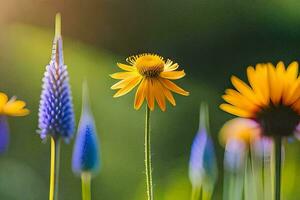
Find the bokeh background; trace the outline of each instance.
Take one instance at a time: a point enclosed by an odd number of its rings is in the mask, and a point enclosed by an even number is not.
[[[232,73],[245,79],[245,68],[258,62],[275,62],[282,60],[288,63],[294,60],[299,60],[300,50],[300,2],[296,0],[244,0],[172,0],[63,0],[59,1],[47,0],[1,0],[0,13],[0,90],[25,100],[32,113],[27,117],[9,119],[11,130],[11,143],[8,151],[0,157],[0,200],[39,200],[48,198],[49,170],[49,141],[43,143],[36,132],[37,128],[37,116],[42,77],[47,63],[49,62],[54,32],[54,19],[56,12],[61,12],[65,59],[70,74],[77,121],[80,115],[82,81],[86,78],[90,87],[91,99],[101,145],[102,167],[101,172],[95,178],[92,185],[93,199],[120,200],[138,200],[145,199],[143,138],[144,114],[143,110],[137,111],[133,110],[133,94],[117,99],[112,98],[113,92],[109,87],[115,82],[107,75],[117,71],[116,62],[124,62],[127,56],[145,52],[156,52],[179,63],[188,75],[177,83],[192,93],[189,97],[177,96],[177,107],[168,106],[167,112],[155,111],[152,116],[152,136],[155,196],[157,200],[189,200],[191,190],[188,178],[188,165],[190,146],[198,127],[199,103],[206,100],[209,104],[211,117],[211,133],[214,138],[219,164],[219,179],[214,196],[216,200],[221,199],[223,180],[222,176],[223,150],[218,141],[218,132],[223,123],[231,117],[218,109],[224,89],[230,85],[229,79]],[[298,140],[287,144],[283,177],[283,186],[284,200],[299,200],[300,192],[297,182],[300,177],[300,146]],[[81,200],[80,178],[74,176],[71,169],[72,142],[62,146],[60,188],[60,200]]]

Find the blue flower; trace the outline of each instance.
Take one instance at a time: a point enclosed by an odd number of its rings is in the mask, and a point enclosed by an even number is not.
[[[96,173],[100,166],[99,151],[99,146],[97,137],[97,133],[93,116],[89,105],[87,84],[85,82],[83,85],[83,96],[82,111],[79,125],[73,152],[72,168],[74,173],[79,174],[86,172]]]
[[[53,43],[52,56],[49,65],[47,65],[43,80],[43,88],[41,96],[39,111],[39,121],[40,135],[43,140],[49,135],[55,138],[55,139],[61,137],[67,141],[72,137],[75,129],[73,107],[67,67],[64,63],[63,54],[63,48],[62,39],[60,31],[60,16],[59,13],[56,17],[56,22],[55,37]]]
[[[2,115],[0,115],[0,153],[2,153],[6,151],[8,147],[9,143],[9,128],[7,120],[7,117]]]
[[[196,135],[192,145],[190,158],[189,169],[189,177],[193,187],[197,188],[202,187],[204,189],[212,191],[213,188],[217,179],[217,164],[214,147],[212,139],[208,132],[208,109],[206,104],[202,103],[200,113],[200,122],[199,129]]]

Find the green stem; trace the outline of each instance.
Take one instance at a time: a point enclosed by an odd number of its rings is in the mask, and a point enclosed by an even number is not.
[[[82,200],[91,200],[91,174],[88,172],[84,172],[81,174],[82,188]]]
[[[280,137],[276,137],[275,140],[275,174],[276,172],[275,179],[275,200],[280,200],[281,198],[281,167],[282,159],[281,151],[282,145],[282,139]]]
[[[200,199],[201,187],[192,187],[191,200],[199,200]]]
[[[51,157],[50,176],[50,185],[49,196],[49,200],[58,200],[59,179],[60,153],[60,140],[55,138],[51,137]]]
[[[147,194],[148,200],[153,200],[153,194],[152,177],[152,169],[151,154],[151,150],[150,125],[150,110],[148,106],[146,104],[146,110],[145,129],[145,162],[146,176]]]

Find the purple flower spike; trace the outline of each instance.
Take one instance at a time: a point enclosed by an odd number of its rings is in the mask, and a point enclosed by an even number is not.
[[[69,141],[73,135],[74,131],[74,116],[72,100],[68,74],[67,67],[64,63],[63,54],[63,47],[61,34],[61,30],[60,26],[61,22],[60,14],[56,14],[56,20],[55,37],[53,43],[52,55],[50,63],[46,67],[46,71],[44,74],[42,91],[39,110],[39,121],[40,135],[43,140],[49,135],[56,139],[62,137],[65,141]]]
[[[89,106],[88,93],[87,85],[85,82],[83,85],[83,94],[82,111],[80,121],[74,146],[73,154],[72,167],[74,173],[77,174],[86,173],[84,172],[94,173],[98,171],[100,163],[99,154],[99,147],[97,133],[93,116]]]
[[[9,144],[9,128],[6,116],[0,115],[0,153],[4,153],[7,149]]]
[[[190,158],[189,169],[189,177],[193,187],[202,187],[212,193],[212,191],[217,179],[217,164],[215,152],[213,142],[208,129],[208,109],[206,104],[202,103],[200,113],[200,123],[198,132],[196,135],[192,145]]]

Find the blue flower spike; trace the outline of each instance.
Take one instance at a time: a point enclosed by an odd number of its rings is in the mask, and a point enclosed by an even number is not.
[[[64,63],[63,52],[63,46],[61,32],[61,18],[60,13],[56,15],[55,31],[55,35],[53,43],[51,59],[49,65],[46,66],[46,71],[44,74],[41,98],[40,102],[39,113],[39,121],[40,135],[42,139],[45,139],[48,135],[53,137],[54,139],[63,138],[67,143],[73,136],[75,128],[73,106],[71,92],[69,82],[69,77],[67,67]]]
[[[91,196],[91,191],[90,187],[91,183],[91,176],[97,173],[100,167],[100,163],[99,146],[97,133],[95,124],[93,116],[90,107],[88,89],[86,80],[83,84],[82,105],[82,111],[75,142],[73,152],[72,166],[73,172],[77,175],[81,175],[82,187],[82,196],[83,200],[89,200]]]
[[[200,110],[200,119],[199,128],[192,145],[189,166],[189,175],[190,181],[192,185],[192,195],[191,199],[194,200],[199,199],[202,192],[202,199],[210,199],[212,195],[217,179],[218,174],[217,171],[217,161],[215,153],[214,146],[212,139],[209,133],[209,118],[208,107],[206,103],[201,103]]]
[[[75,126],[72,98],[69,82],[69,77],[67,67],[64,63],[63,54],[63,45],[61,33],[61,15],[58,13],[55,18],[55,34],[53,42],[52,53],[50,63],[46,66],[46,70],[44,74],[42,90],[39,109],[39,131],[41,139],[44,140],[49,136],[51,139],[50,184],[49,195],[49,200],[58,200],[59,167],[60,155],[60,144],[62,139],[66,142],[70,141],[74,134]]]

